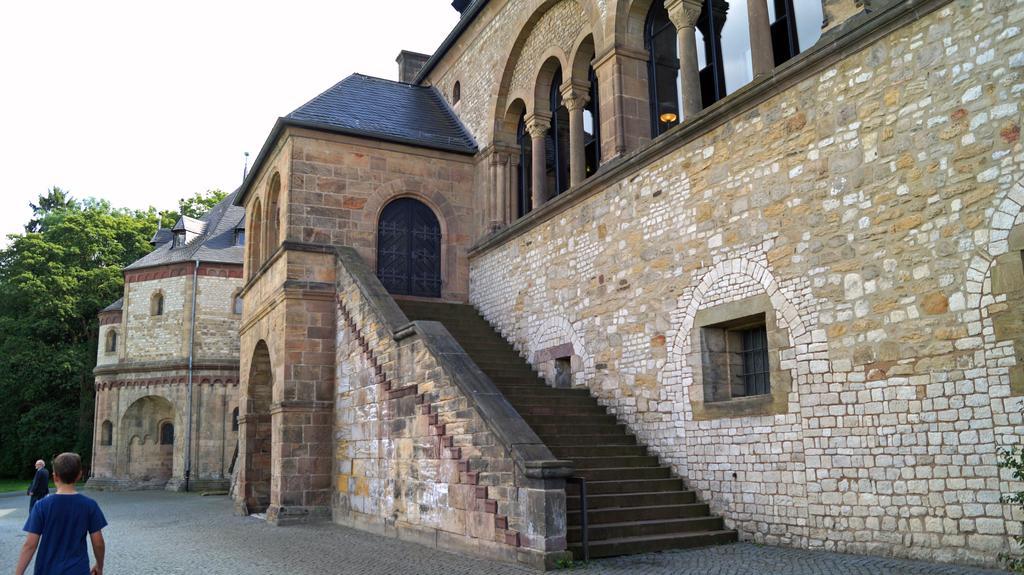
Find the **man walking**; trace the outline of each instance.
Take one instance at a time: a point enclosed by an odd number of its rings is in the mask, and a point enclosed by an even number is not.
[[[28,491],[30,498],[30,513],[37,502],[48,495],[49,491],[49,474],[45,467],[45,461],[39,460],[35,463],[36,471],[33,481]]]

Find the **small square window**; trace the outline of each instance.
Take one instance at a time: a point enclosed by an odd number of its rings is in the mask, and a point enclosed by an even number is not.
[[[771,394],[769,353],[767,331],[764,314],[753,316],[714,325],[705,326],[700,329],[701,360],[705,401],[723,401],[735,398]]]

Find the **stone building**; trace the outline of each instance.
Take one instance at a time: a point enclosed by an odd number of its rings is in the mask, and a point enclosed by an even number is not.
[[[1020,97],[1024,94],[1024,4],[1005,0],[882,2],[843,0],[478,0],[455,2],[462,19],[432,56],[402,52],[399,83],[355,74],[278,120],[234,201],[246,210],[247,231],[240,352],[239,512],[263,512],[276,524],[320,518],[425,543],[543,567],[583,550],[581,505],[587,504],[591,555],[601,556],[734,540],[985,565],[1010,551],[1022,519],[999,495],[1021,486],[997,468],[997,450],[1022,439],[1024,239]]]
[[[238,332],[241,315],[242,259],[245,240],[244,211],[232,205],[233,193],[200,219],[183,217],[170,229],[159,229],[152,240],[155,250],[124,269],[124,296],[101,312],[97,364],[92,475],[87,485],[100,489],[163,488],[179,490],[227,489],[237,448],[238,410]]]

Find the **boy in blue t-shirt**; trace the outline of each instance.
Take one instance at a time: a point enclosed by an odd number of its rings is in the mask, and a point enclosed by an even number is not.
[[[20,553],[15,575],[23,575],[38,547],[34,571],[35,575],[102,575],[105,551],[105,545],[101,530],[108,524],[97,503],[89,498],[76,492],[74,484],[82,477],[81,457],[74,453],[61,453],[53,462],[53,475],[57,488],[56,493],[39,501],[34,507],[23,529],[28,535]],[[90,536],[96,562],[90,571],[86,535]]]

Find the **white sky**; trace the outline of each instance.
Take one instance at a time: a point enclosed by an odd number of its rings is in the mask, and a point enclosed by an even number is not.
[[[401,48],[431,54],[455,24],[458,14],[447,0],[358,0],[266,2],[261,0],[183,0],[167,4],[133,1],[0,1],[0,172],[5,183],[0,191],[0,238],[21,230],[31,214],[27,204],[53,185],[69,190],[75,198],[95,197],[107,199],[115,206],[173,208],[179,198],[216,187],[230,192],[240,183],[245,151],[254,160],[276,118],[286,114],[354,71],[397,80],[396,58]]]

